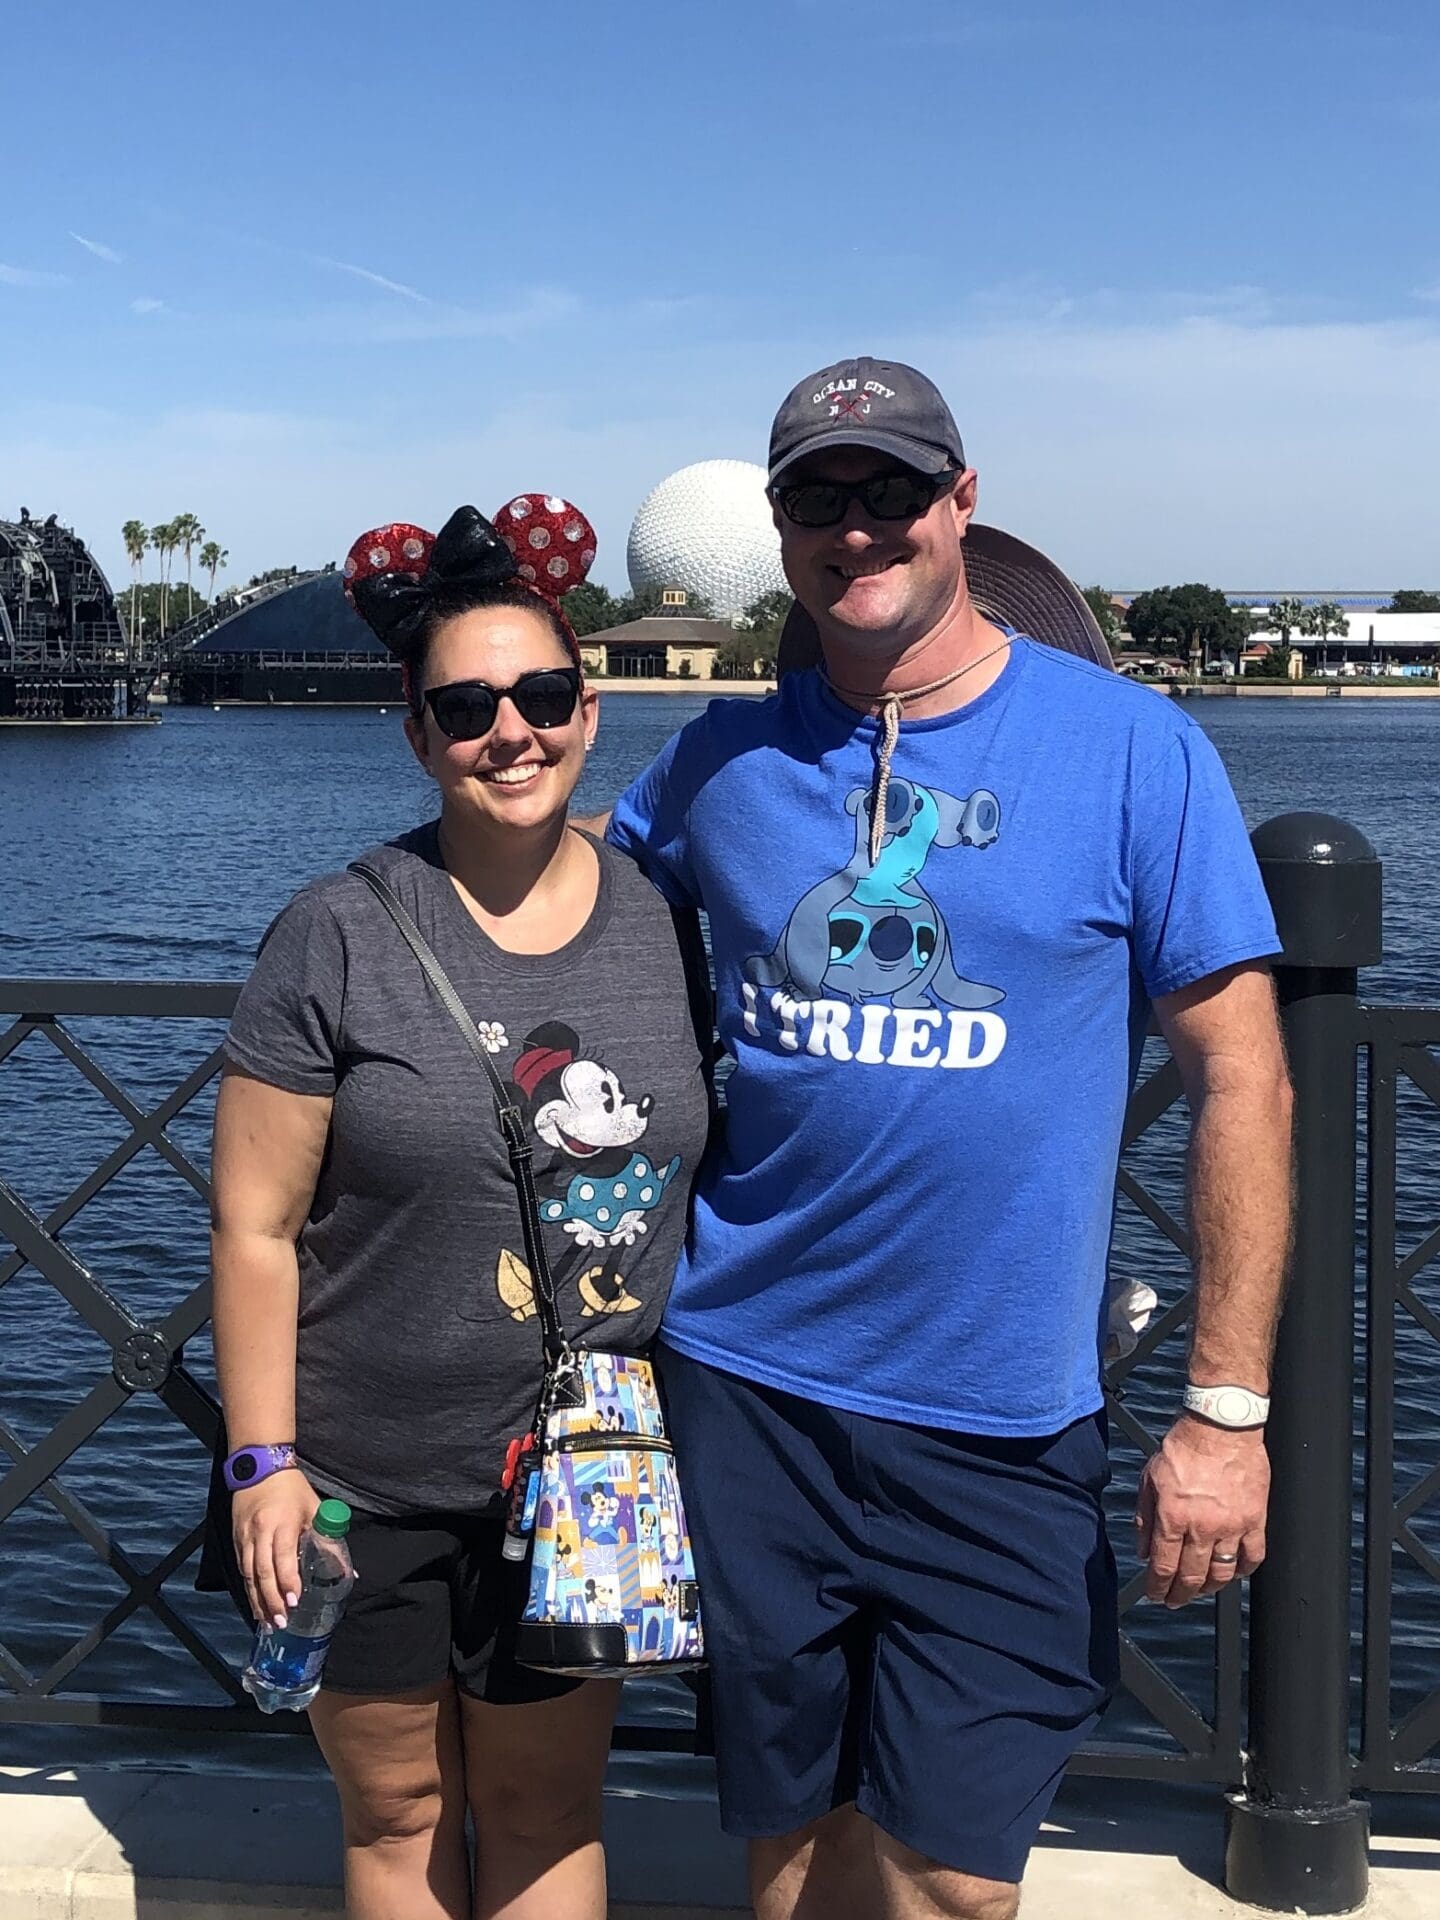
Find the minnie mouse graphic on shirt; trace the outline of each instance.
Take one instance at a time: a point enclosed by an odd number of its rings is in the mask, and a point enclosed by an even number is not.
[[[532,1133],[555,1153],[539,1173],[539,1211],[542,1224],[558,1227],[573,1240],[575,1252],[555,1268],[556,1290],[575,1277],[585,1315],[635,1311],[643,1304],[629,1290],[614,1250],[632,1247],[647,1230],[647,1216],[659,1207],[682,1165],[679,1155],[659,1165],[645,1146],[654,1097],[631,1098],[617,1073],[597,1059],[582,1053],[579,1035],[567,1025],[551,1021],[526,1035],[508,1089]],[[497,1291],[514,1318],[523,1319],[534,1313],[533,1284],[527,1265],[514,1253],[502,1252],[497,1271]],[[584,1257],[593,1252],[601,1257],[587,1266]]]

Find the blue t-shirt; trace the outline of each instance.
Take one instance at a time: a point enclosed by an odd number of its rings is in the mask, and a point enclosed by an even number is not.
[[[1179,705],[1067,654],[1018,638],[997,681],[960,710],[900,726],[878,865],[868,855],[878,724],[841,703],[814,670],[789,675],[771,699],[719,699],[678,734],[617,804],[608,833],[672,900],[704,907],[711,922],[721,1040],[733,1058],[724,1134],[698,1177],[692,1227],[665,1318],[664,1337],[684,1354],[762,1383],[865,1414],[998,1436],[1051,1433],[1098,1408],[1107,1260],[1122,1124],[1139,1057],[1148,1004],[1234,963],[1279,952],[1273,918],[1228,779],[1209,741]]]

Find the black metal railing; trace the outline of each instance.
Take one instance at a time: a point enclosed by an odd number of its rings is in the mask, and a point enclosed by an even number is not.
[[[1354,1789],[1440,1789],[1440,1691],[1400,1694],[1391,1669],[1398,1581],[1440,1610],[1440,1554],[1423,1536],[1440,1493],[1440,1463],[1421,1464],[1402,1488],[1397,1460],[1397,1354],[1403,1354],[1409,1391],[1440,1397],[1440,1311],[1425,1298],[1440,1234],[1399,1174],[1406,1136],[1440,1118],[1440,1009],[1361,1004],[1357,970],[1380,960],[1380,865],[1363,835],[1322,815],[1289,815],[1258,830],[1254,840],[1286,950],[1275,971],[1297,1092],[1297,1241],[1274,1378],[1270,1554],[1245,1603],[1238,1589],[1176,1617],[1141,1607],[1143,1569],[1122,1587],[1122,1698],[1075,1771],[1209,1783],[1228,1790],[1227,1881],[1241,1899],[1313,1913],[1344,1911],[1364,1897],[1366,1812]],[[178,1083],[148,1104],[127,1092],[76,1030],[105,1032],[113,1022],[224,1022],[239,988],[233,983],[0,980],[0,1070],[25,1046],[46,1048],[99,1094],[123,1123],[123,1137],[41,1214],[0,1178],[0,1289],[28,1267],[102,1343],[110,1362],[42,1436],[27,1442],[0,1404],[0,1528],[43,1501],[121,1584],[121,1595],[42,1665],[30,1665],[0,1639],[0,1722],[144,1727],[205,1734],[306,1731],[303,1719],[257,1715],[217,1641],[165,1589],[189,1570],[202,1542],[199,1510],[180,1514],[167,1549],[142,1561],[64,1477],[77,1452],[135,1402],[159,1403],[201,1462],[208,1460],[219,1420],[212,1384],[184,1348],[205,1343],[210,1301],[201,1258],[182,1298],[159,1314],[133,1311],[63,1239],[98,1196],[146,1155],[157,1157],[204,1205],[209,1180],[171,1132],[206,1097],[219,1070],[218,1025]],[[1137,1088],[1127,1116],[1118,1203],[1134,1227],[1127,1255],[1172,1284],[1134,1352],[1108,1369],[1107,1396],[1117,1456],[1137,1467],[1159,1444],[1173,1408],[1190,1308],[1179,1166],[1185,1139],[1179,1071],[1165,1055]],[[220,1691],[221,1705],[194,1702],[178,1677],[138,1698],[73,1687],[82,1665],[140,1616]],[[681,1752],[691,1736],[677,1724],[620,1728],[618,1746]],[[1117,1547],[1134,1554],[1124,1474],[1113,1506]],[[1363,1607],[1352,1622],[1352,1556],[1363,1551]],[[1362,1677],[1358,1721],[1352,1710],[1351,1663],[1357,1655]],[[1434,1160],[1419,1190],[1440,1205]],[[1409,1469],[1418,1436],[1401,1431]]]

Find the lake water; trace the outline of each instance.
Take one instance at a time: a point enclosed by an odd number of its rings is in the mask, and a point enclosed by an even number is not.
[[[397,710],[173,710],[153,729],[0,732],[0,976],[231,980],[243,976],[265,924],[300,884],[428,815],[431,789],[404,744]],[[1440,906],[1436,897],[1435,796],[1440,787],[1440,702],[1256,702],[1207,700],[1190,708],[1224,756],[1249,823],[1299,807],[1335,812],[1366,831],[1385,861],[1386,958],[1364,984],[1369,997],[1413,1002],[1440,999]],[[205,1220],[201,1201],[178,1175],[147,1151],[65,1229],[66,1244],[135,1312],[158,1319],[205,1276]],[[153,1396],[139,1395],[73,1458],[63,1479],[142,1567],[159,1558],[200,1515],[206,1466],[190,1436]],[[127,1134],[126,1124],[51,1048],[33,1036],[0,1067],[0,1174],[43,1216]],[[123,1583],[38,1499],[0,1526],[0,1641],[32,1671],[42,1671],[124,1594]],[[0,1427],[33,1444],[108,1371],[109,1350],[29,1267],[0,1287]],[[142,1109],[156,1105],[219,1040],[208,1022],[75,1022],[76,1036]],[[154,1699],[221,1699],[172,1634],[150,1617],[130,1619],[68,1682],[74,1690]],[[600,736],[577,805],[599,811],[703,701],[690,695],[617,695],[604,701]],[[1173,1616],[1142,1606],[1126,1625],[1207,1713],[1212,1650],[1208,1607]],[[1406,1574],[1397,1601],[1395,1671],[1402,1692],[1431,1685],[1440,1633],[1440,1589]],[[1433,1462],[1440,1425],[1440,1348],[1413,1345],[1402,1378],[1401,1474]],[[1436,1126],[1418,1107],[1408,1118],[1402,1186],[1403,1245],[1440,1216]],[[116,1732],[45,1734],[10,1728],[0,1743],[0,1761],[38,1757],[143,1758],[152,1743]],[[1172,1295],[1185,1279],[1178,1256],[1124,1204],[1117,1225],[1116,1266]],[[1167,1204],[1179,1206],[1182,1127],[1178,1114],[1135,1149],[1130,1164]],[[1184,1357],[1177,1339],[1126,1390],[1127,1405],[1158,1427],[1174,1403]],[[164,1590],[175,1611],[237,1657],[242,1637],[225,1601],[192,1594],[185,1569]],[[228,1764],[275,1746],[257,1737],[216,1748],[198,1740],[166,1742],[167,1764]],[[1113,1530],[1127,1572],[1137,1455],[1117,1448]],[[202,1170],[208,1164],[209,1095],[171,1125],[170,1136]],[[685,1711],[683,1694],[635,1688],[636,1710],[671,1720]],[[1111,1716],[1116,1737],[1154,1737],[1123,1700]],[[186,1363],[210,1378],[208,1340],[188,1345]],[[1438,1550],[1437,1530],[1422,1513],[1416,1529]],[[1433,1267],[1420,1289],[1440,1309]]]

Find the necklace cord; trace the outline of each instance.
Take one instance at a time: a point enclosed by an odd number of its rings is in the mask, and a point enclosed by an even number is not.
[[[942,690],[1009,647],[1011,641],[1008,635],[1002,642],[929,684],[902,692],[888,691],[879,696],[841,686],[832,679],[822,662],[820,670],[832,690],[849,698],[867,702],[867,709],[878,707],[881,730],[872,795],[869,840],[869,856],[872,869],[878,864],[886,822],[886,812],[893,754],[897,741],[904,706]]]

